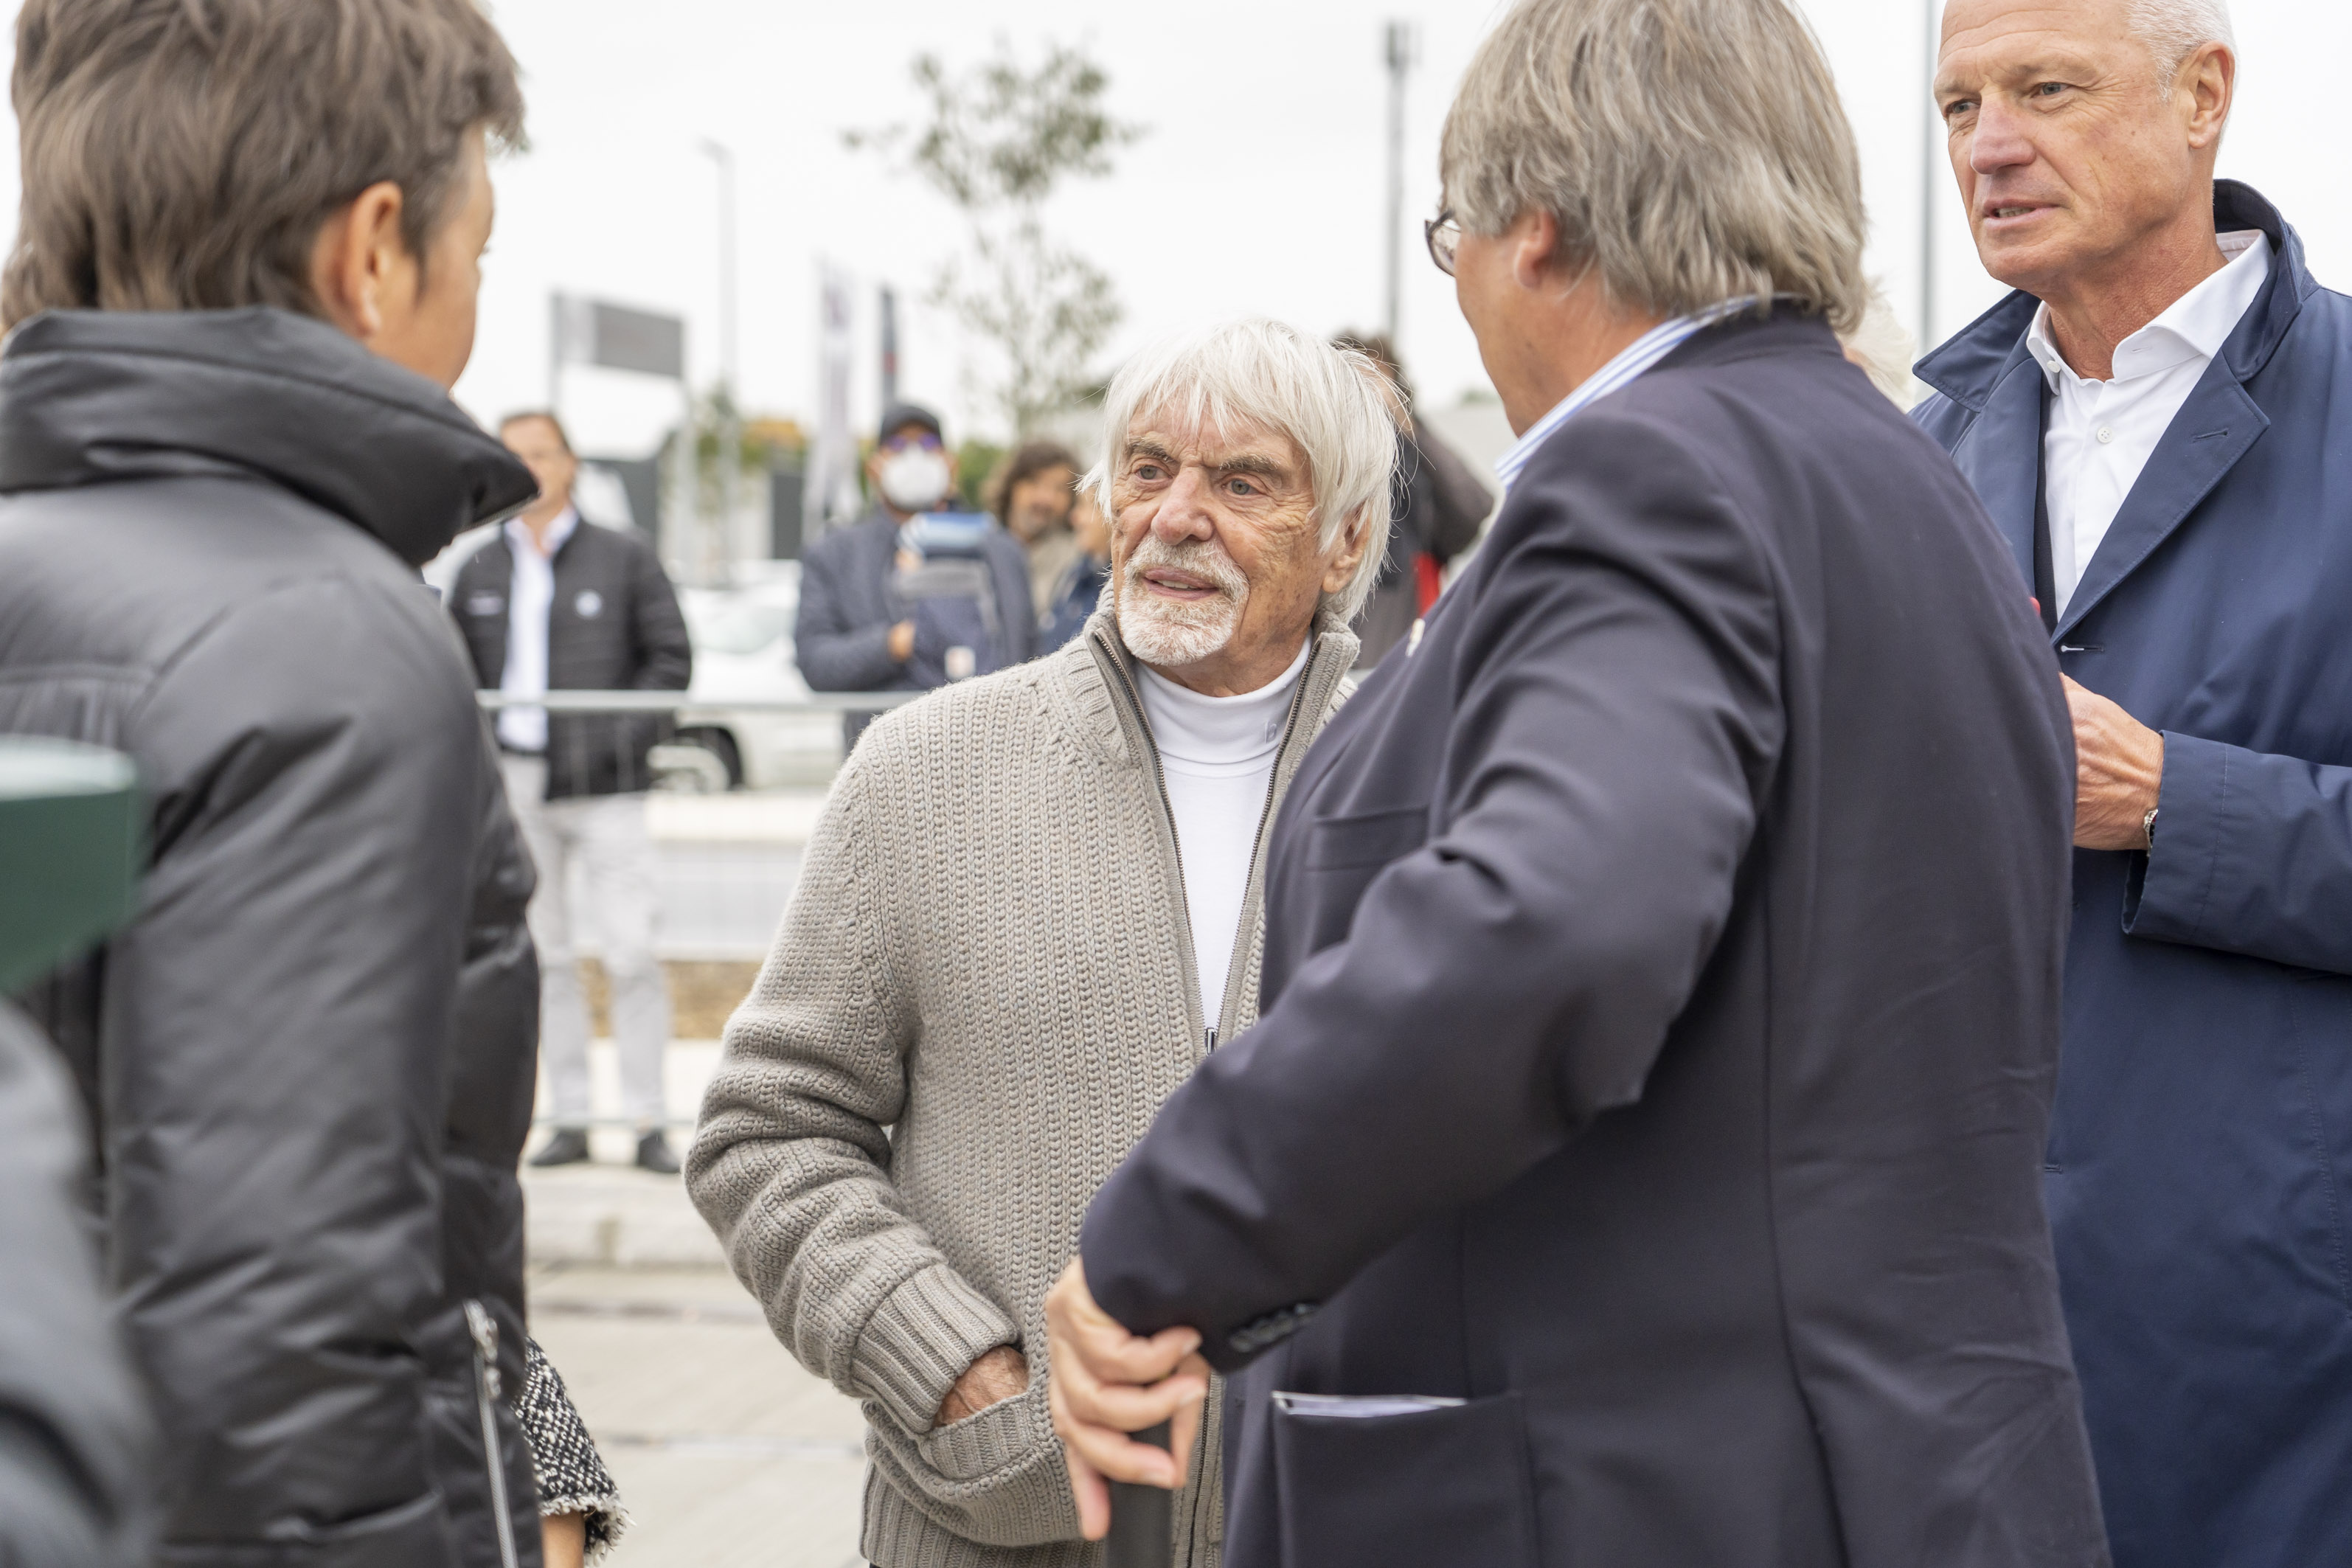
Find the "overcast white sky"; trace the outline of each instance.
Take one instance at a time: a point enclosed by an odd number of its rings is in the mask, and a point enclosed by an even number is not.
[[[694,374],[707,381],[718,371],[716,174],[697,143],[711,136],[735,148],[740,174],[741,378],[749,408],[806,416],[814,404],[818,258],[829,258],[859,279],[856,417],[873,413],[873,284],[894,280],[902,296],[903,385],[970,429],[956,333],[917,301],[960,233],[954,213],[919,184],[842,146],[840,131],[906,119],[918,108],[906,67],[918,49],[972,61],[1001,37],[1027,51],[1048,38],[1085,43],[1109,71],[1114,111],[1150,128],[1109,180],[1078,187],[1054,204],[1053,223],[1114,277],[1129,314],[1105,365],[1148,335],[1244,312],[1273,313],[1319,333],[1376,323],[1382,289],[1384,87],[1380,27],[1388,15],[1415,20],[1424,46],[1410,103],[1403,353],[1425,396],[1446,402],[1484,378],[1446,281],[1419,252],[1418,220],[1434,205],[1437,135],[1447,101],[1479,37],[1503,7],[1490,0],[1188,0],[1104,5],[1097,0],[493,0],[496,16],[525,68],[533,149],[496,168],[500,207],[475,359],[457,395],[483,418],[546,397],[550,291],[559,289],[686,314]],[[2322,281],[2352,282],[2352,216],[2338,117],[2352,20],[2347,0],[2237,0],[2242,90],[2221,168],[2271,194],[2303,233]],[[1927,126],[1925,0],[1802,0],[1830,56],[1860,142],[1874,227],[1871,261],[1906,321],[1917,321],[1922,137]],[[610,373],[573,373],[564,399],[584,447],[621,453],[651,446],[675,401],[662,387]],[[1999,297],[1974,262],[1947,174],[1939,174],[1939,330],[1948,332]],[[14,120],[5,125],[4,212],[14,214]]]

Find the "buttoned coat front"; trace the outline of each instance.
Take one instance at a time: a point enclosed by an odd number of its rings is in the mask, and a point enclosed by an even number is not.
[[[2045,1180],[2065,1301],[2113,1545],[2122,1568],[2271,1568],[2352,1562],[2352,300],[2313,281],[2295,232],[2252,190],[2221,181],[2215,212],[2221,231],[2261,228],[2275,249],[2271,279],[2173,422],[2096,552],[2053,635],[2065,672],[2165,735],[2164,771],[2153,854],[2076,850],[2063,1054]],[[2015,293],[1924,362],[1918,374],[1938,392],[1916,415],[1974,484],[2032,581],[2044,379],[2023,342],[2038,301]]]

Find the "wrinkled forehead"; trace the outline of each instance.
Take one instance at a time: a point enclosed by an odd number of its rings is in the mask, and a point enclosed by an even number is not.
[[[1152,454],[1182,466],[1193,464],[1219,471],[1245,470],[1282,475],[1301,485],[1309,482],[1303,449],[1294,437],[1273,424],[1236,414],[1164,406],[1139,414],[1130,421],[1120,456]]]
[[[1952,0],[1944,16],[1937,81],[1938,90],[2017,76],[2078,78],[2086,70],[2148,58],[2147,47],[2131,26],[2131,0]]]

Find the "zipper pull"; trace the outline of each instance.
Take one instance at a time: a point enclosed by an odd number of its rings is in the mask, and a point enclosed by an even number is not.
[[[1213,1025],[1204,1030],[1205,1037],[1205,1046],[1208,1050],[1213,1051],[1216,1048],[1218,1041],[1217,1030]]]
[[[500,1376],[498,1365],[499,1331],[496,1321],[478,1300],[469,1300],[464,1303],[465,1312],[478,1358],[484,1372],[488,1392],[493,1399],[500,1394]]]

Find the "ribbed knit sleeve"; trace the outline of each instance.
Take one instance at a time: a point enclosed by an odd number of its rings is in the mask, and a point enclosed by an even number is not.
[[[888,915],[875,868],[866,863],[874,778],[863,747],[840,778],[809,845],[796,894],[752,995],[732,1018],[686,1169],[689,1194],[725,1246],[736,1273],[762,1305],[773,1331],[802,1363],[855,1397],[877,1403],[909,1435],[924,1434],[955,1380],[983,1352],[1021,1340],[1014,1320],[957,1274],[908,1209],[890,1179],[888,1129],[905,1110],[911,1011],[882,939]]]

